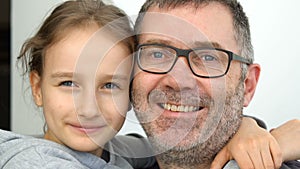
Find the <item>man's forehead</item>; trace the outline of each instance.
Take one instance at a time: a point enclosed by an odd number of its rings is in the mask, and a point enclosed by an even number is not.
[[[224,6],[218,3],[210,3],[203,6],[196,8],[195,7],[181,6],[173,8],[160,8],[157,6],[152,7],[146,12],[140,27],[140,31],[141,35],[139,41],[141,43],[145,43],[145,41],[153,41],[153,39],[166,39],[174,42],[178,41],[190,45],[195,46],[199,42],[210,42],[213,47],[228,49],[235,49],[237,44],[235,40],[233,26],[232,16],[229,10]]]
[[[180,18],[188,22],[193,22],[193,19],[197,19],[202,16],[204,16],[207,18],[213,18],[215,13],[217,13],[221,16],[227,15],[230,14],[230,18],[232,17],[230,9],[225,5],[219,2],[215,1],[208,2],[206,1],[207,2],[197,4],[197,5],[192,2],[178,5],[167,5],[163,6],[163,7],[157,4],[152,5],[154,6],[149,7],[145,13],[158,13],[172,15]],[[195,16],[193,17],[190,16]]]
[[[171,15],[164,13],[158,13],[154,12],[156,13],[147,13],[144,18],[141,28],[141,32],[139,32],[143,35],[146,35],[146,37],[152,37],[152,39],[157,38],[161,39],[165,39],[184,42],[186,43],[190,43],[193,41],[209,41],[206,39],[208,39],[206,35],[202,31],[202,30],[186,20],[183,19],[176,16]]]

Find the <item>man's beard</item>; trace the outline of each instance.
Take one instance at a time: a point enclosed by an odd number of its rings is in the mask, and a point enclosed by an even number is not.
[[[144,129],[147,134],[150,141],[153,146],[155,154],[158,157],[159,161],[165,164],[171,164],[181,166],[195,166],[201,164],[208,164],[212,161],[214,157],[235,133],[238,129],[241,122],[241,114],[243,107],[244,93],[243,84],[241,81],[233,92],[227,92],[223,99],[212,99],[207,96],[199,96],[198,101],[202,101],[202,104],[210,107],[208,113],[205,115],[194,115],[189,119],[173,118],[167,118],[162,116],[146,105],[145,100],[150,100],[151,103],[151,97],[146,98],[145,94],[142,90],[134,89],[132,90],[133,102],[136,114]],[[193,93],[188,96],[193,100]],[[163,91],[166,93],[166,98],[170,91]]]

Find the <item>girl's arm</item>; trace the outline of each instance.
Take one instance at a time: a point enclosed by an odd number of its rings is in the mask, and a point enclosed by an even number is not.
[[[270,131],[271,133],[277,141],[281,149],[283,158],[284,161],[299,160],[300,160],[300,120],[298,119],[299,120],[294,119],[287,122],[277,128],[273,129]]]
[[[225,147],[218,153],[213,162],[211,168],[214,169],[220,169],[230,160],[235,159],[241,169],[246,168],[260,169],[279,168],[282,162],[282,156],[280,146],[276,140],[269,132],[262,128],[257,125],[256,121],[252,118],[248,117],[244,117],[241,125],[238,131]],[[282,140],[283,145],[284,140]],[[300,143],[298,143],[300,147]]]

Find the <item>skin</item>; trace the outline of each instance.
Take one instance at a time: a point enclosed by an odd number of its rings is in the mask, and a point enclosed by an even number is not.
[[[128,95],[129,85],[129,75],[131,71],[131,64],[130,53],[127,47],[121,43],[115,44],[107,37],[102,36],[99,41],[92,37],[99,28],[95,23],[86,27],[80,28],[70,29],[66,36],[46,50],[42,76],[35,72],[30,72],[30,82],[34,99],[37,106],[42,106],[47,125],[47,129],[44,138],[67,146],[75,150],[89,152],[98,155],[102,154],[102,146],[114,136],[120,129],[123,124],[129,101]],[[105,46],[100,49],[94,48],[93,44]],[[100,62],[95,63],[96,59]]]
[[[299,143],[300,131],[300,121],[299,119],[295,119],[287,122],[276,128],[271,130],[271,134],[275,137],[279,144],[282,151],[283,157],[283,158],[285,161],[294,160],[299,160],[300,158],[300,147]],[[283,144],[285,143],[290,143],[288,144]]]
[[[276,140],[269,132],[262,128],[258,128],[254,125],[257,125],[256,121],[250,118],[244,118],[242,123],[238,131],[225,147],[224,146],[220,152],[216,156],[211,166],[211,169],[220,169],[230,160],[234,159],[238,164],[240,168],[244,169],[254,169],[265,168],[269,169],[280,168],[282,162],[283,156],[282,158],[281,150]]]
[[[246,80],[240,81],[241,72],[240,63],[233,61],[227,75],[219,78],[211,79],[199,78],[192,74],[185,58],[180,57],[171,71],[167,74],[151,74],[140,70],[137,67],[133,84],[133,102],[137,116],[151,141],[159,154],[157,159],[161,168],[209,168],[213,158],[216,154],[237,131],[241,121],[242,106],[248,106],[254,94],[260,71],[260,66],[256,64],[249,65]],[[191,6],[179,7],[172,9],[160,9],[156,7],[149,8],[149,12],[154,12],[165,13],[183,19],[198,29],[207,39],[205,40],[204,36],[181,36],[169,26],[160,26],[164,29],[150,27],[151,25],[146,23],[142,30],[142,34],[139,38],[139,44],[150,43],[161,43],[184,49],[190,48],[187,44],[192,44],[196,41],[203,42],[211,42],[219,47],[233,52],[239,54],[239,48],[234,38],[231,16],[228,9],[217,3],[211,3],[194,11]],[[183,112],[163,109],[160,105],[164,103],[179,106],[201,106],[200,111],[195,111]],[[189,43],[188,39],[180,39],[183,37],[194,37]],[[191,31],[183,31],[183,34],[193,32]],[[218,121],[212,120],[214,116]],[[163,37],[167,32],[171,33]],[[158,26],[154,22],[152,25]],[[211,130],[205,130],[211,127]],[[147,20],[147,16],[143,19]],[[155,22],[155,18],[151,20]]]

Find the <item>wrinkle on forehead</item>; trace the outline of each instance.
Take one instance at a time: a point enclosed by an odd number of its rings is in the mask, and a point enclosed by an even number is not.
[[[144,17],[143,21],[141,25],[141,34],[155,34],[172,38],[188,45],[195,44],[195,42],[209,42],[218,43],[218,46],[231,51],[238,53],[238,48],[237,43],[235,39],[234,33],[233,20],[232,15],[227,7],[217,2],[213,2],[197,8],[190,5],[180,6],[172,9],[164,8],[159,8],[156,6],[149,8]],[[140,42],[144,41],[142,36],[141,36]]]
[[[161,37],[166,37],[178,40],[179,41],[186,43],[190,43],[190,41],[206,41],[207,38],[204,33],[202,33],[200,29],[199,29],[189,22],[183,19],[176,16],[164,13],[159,13],[157,12],[153,13],[147,12],[147,13],[144,18],[142,26],[142,30],[141,34],[152,34],[157,35]]]

